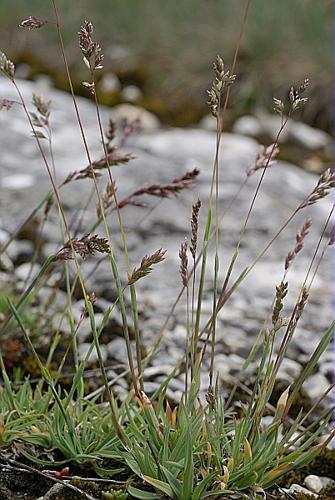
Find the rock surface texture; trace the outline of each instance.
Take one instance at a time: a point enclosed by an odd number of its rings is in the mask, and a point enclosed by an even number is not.
[[[167,249],[167,258],[149,276],[138,283],[138,294],[141,328],[148,347],[157,340],[160,329],[180,289],[178,250],[182,241],[190,234],[190,217],[192,205],[199,197],[202,201],[200,232],[202,238],[215,146],[215,132],[198,129],[155,129],[157,121],[147,119],[148,124],[143,131],[131,137],[125,147],[125,152],[131,152],[136,158],[127,165],[113,168],[119,200],[143,184],[169,181],[196,167],[201,170],[193,190],[186,190],[176,198],[161,200],[154,198],[146,200],[153,210],[129,207],[122,210],[132,265],[137,266],[143,256],[160,248]],[[270,311],[276,287],[283,275],[285,255],[294,247],[296,232],[307,217],[311,217],[314,223],[302,250],[288,274],[289,292],[282,315],[289,317],[331,206],[331,199],[327,198],[297,215],[233,295],[219,316],[217,333],[218,371],[223,379],[232,378],[239,368]],[[10,110],[0,112],[1,130],[0,184],[1,242],[31,212],[50,187],[47,174],[21,106],[17,104]],[[233,279],[257,257],[303,199],[316,185],[317,177],[280,160],[268,170],[248,224],[233,274]],[[250,177],[239,193],[239,188],[246,178],[245,171],[254,161],[260,145],[253,139],[239,134],[223,134],[220,161],[220,209],[224,215],[220,239],[220,283],[222,283],[260,176],[259,172]],[[327,252],[312,286],[309,302],[287,354],[292,361],[283,365],[279,376],[289,384],[298,374],[333,317],[332,302],[331,252]],[[61,183],[70,172],[84,168],[87,163],[70,95],[51,89],[44,97],[52,100],[51,121],[57,183]],[[164,374],[174,367],[183,354],[185,342],[185,299],[182,298],[169,322],[160,348],[152,363],[149,382],[154,391]],[[89,290],[95,290],[101,314],[116,294],[108,260],[95,258],[85,261],[82,268]],[[80,230],[81,235],[95,219],[95,199],[84,214],[77,213],[78,208],[92,189],[91,181],[87,179],[70,183],[60,191],[68,220],[81,219]],[[103,156],[94,106],[90,101],[78,98],[79,107],[93,159]],[[19,247],[22,241],[15,241],[7,248],[8,265],[23,255],[15,271],[18,283],[28,279],[29,245]],[[57,210],[53,209],[44,227],[43,239],[45,256],[59,249],[61,238],[57,223]],[[126,280],[126,266],[114,211],[108,218],[122,278]],[[212,309],[211,295],[213,288],[213,250],[211,246],[203,309],[205,324]],[[118,363],[125,363],[125,345],[119,332],[103,352]],[[331,380],[328,372],[309,379],[306,388],[313,400],[319,396],[317,386]],[[19,85],[28,106],[33,92],[39,93],[38,85],[20,80]],[[17,99],[14,89],[8,81],[0,79],[0,98]],[[82,328],[79,337],[83,343],[81,353],[86,353],[87,332]],[[183,387],[182,379],[174,381],[171,392],[177,394]],[[65,306],[60,293],[53,307],[60,310]],[[103,122],[106,126],[112,110],[102,109]],[[331,363],[331,353],[327,353],[320,363]],[[102,192],[106,186],[107,176],[99,180]],[[117,326],[120,320],[117,311],[112,319]],[[231,199],[237,195],[235,202],[230,206]],[[96,230],[103,236],[103,227]],[[204,376],[204,387],[209,382]],[[2,270],[1,282],[6,276]]]

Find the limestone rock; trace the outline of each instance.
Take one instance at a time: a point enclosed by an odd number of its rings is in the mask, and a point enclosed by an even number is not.
[[[302,387],[313,402],[320,398],[329,387],[330,383],[324,375],[320,373],[315,373],[306,379]]]
[[[126,118],[127,120],[132,121],[136,119],[140,119],[140,125],[142,130],[149,131],[154,131],[160,128],[160,124],[158,118],[152,113],[148,111],[143,108],[138,107],[131,104],[121,104],[116,106],[111,109],[111,114],[114,120],[119,121]]]

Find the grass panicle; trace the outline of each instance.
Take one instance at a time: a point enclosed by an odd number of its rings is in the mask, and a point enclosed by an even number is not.
[[[136,268],[129,274],[128,279],[128,284],[130,285],[134,283],[140,279],[148,275],[152,270],[152,266],[157,264],[163,261],[165,257],[166,250],[159,249],[151,255],[147,255],[142,258],[140,266]]]
[[[285,259],[285,265],[284,263],[285,271],[287,271],[288,270],[293,261],[301,250],[303,249],[304,240],[308,234],[312,225],[312,221],[311,219],[307,219],[304,223],[301,228],[298,232],[296,236],[296,244],[293,250],[290,250],[287,255]]]
[[[38,29],[47,24],[48,24],[48,20],[44,19],[40,19],[34,16],[29,16],[28,18],[22,21],[19,25],[20,28],[26,28],[29,30],[34,29]]]
[[[70,260],[74,258],[74,253],[77,254],[84,259],[89,255],[94,256],[96,252],[110,254],[110,249],[108,241],[106,238],[102,238],[97,235],[89,236],[91,235],[86,235],[81,238],[74,238],[70,241],[66,242],[63,248],[59,250],[55,256],[54,260]]]

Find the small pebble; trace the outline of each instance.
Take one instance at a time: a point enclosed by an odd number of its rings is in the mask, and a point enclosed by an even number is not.
[[[24,281],[25,281],[29,276],[31,281],[35,278],[39,271],[40,271],[41,267],[40,265],[36,263],[32,264],[27,262],[22,264],[16,268],[15,273],[19,280]]]
[[[318,400],[325,392],[329,388],[330,384],[327,378],[323,374],[319,373],[315,373],[306,379],[302,387],[306,392],[309,398],[313,401]]]
[[[310,496],[312,498],[318,498],[319,495],[314,493],[308,489],[300,485],[293,483],[289,489],[290,490],[285,490],[290,494],[294,493],[298,493],[305,494],[306,496]]]
[[[311,491],[315,493],[319,493],[322,490],[323,486],[321,479],[318,476],[314,475],[308,475],[304,480],[304,485]]]
[[[83,343],[78,345],[78,355],[80,360],[84,359],[91,345],[90,343]],[[98,355],[95,349],[93,349],[88,359],[88,362],[93,363],[99,362],[98,361]],[[107,360],[107,350],[106,346],[102,345],[101,344],[100,348],[102,360],[105,363]]]

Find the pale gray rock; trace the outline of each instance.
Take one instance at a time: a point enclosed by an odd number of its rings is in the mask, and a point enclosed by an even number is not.
[[[99,85],[100,89],[104,92],[111,92],[109,93],[117,92],[121,89],[121,85],[119,80],[117,76],[113,73],[110,72],[103,75],[99,83]]]
[[[5,230],[0,228],[0,243],[1,247],[6,244],[10,237],[10,233],[6,231]]]
[[[308,475],[304,480],[304,484],[307,488],[309,490],[317,494],[323,489],[323,485],[321,479],[316,475]]]
[[[330,384],[328,380],[324,375],[320,373],[316,373],[307,378],[302,387],[306,392],[312,401],[315,401],[323,395],[326,391],[329,388]]]
[[[122,89],[121,95],[123,99],[124,100],[130,102],[135,102],[139,100],[142,96],[143,95],[141,90],[135,85],[128,85]]]
[[[84,360],[90,348],[91,344],[92,343],[82,343],[78,345],[78,356],[80,360]],[[98,356],[97,352],[95,348],[94,347],[91,353],[88,358],[88,362],[91,363],[97,363],[98,361]],[[105,345],[101,345],[100,348],[102,360],[105,363],[107,360],[108,354],[107,349]]]
[[[65,312],[68,304],[68,298],[67,293],[62,290],[58,289],[56,294],[53,296],[53,300],[51,303],[49,298],[52,293],[53,292],[49,286],[44,286],[39,290],[38,295],[39,299],[45,304],[47,305],[47,313],[53,314],[57,312]]]
[[[134,121],[136,119],[140,119],[140,125],[142,130],[149,131],[154,131],[160,128],[160,123],[157,117],[153,114],[143,108],[141,108],[132,104],[120,104],[111,108],[111,114],[114,120],[119,121],[125,118],[130,121]]]
[[[120,362],[123,363],[127,364],[128,360],[126,343],[124,338],[118,337],[114,339],[107,345],[108,355]]]
[[[294,359],[290,359],[286,357],[282,360],[278,373],[277,378],[286,381],[290,383],[294,381],[300,374],[302,369],[301,365],[296,361]]]
[[[273,142],[276,139],[278,132],[281,127],[281,117],[276,113],[270,113],[261,109],[256,112],[255,116],[259,123],[261,128],[261,133],[266,135],[270,137]],[[289,121],[287,125],[283,130],[280,137],[281,142],[286,142],[289,138]]]
[[[199,123],[199,127],[205,130],[212,131],[216,131],[217,127],[217,122],[216,118],[211,114],[207,114],[209,115],[206,115],[201,119]]]
[[[297,494],[295,493],[306,494],[304,495],[309,496],[312,498],[318,498],[318,496],[317,494],[302,486],[294,483],[294,485],[293,483],[289,489],[287,489],[283,488],[283,490],[287,492],[289,494]]]
[[[34,245],[32,241],[26,240],[15,240],[11,242],[6,251],[7,254],[12,261],[17,263],[16,260],[25,261],[30,261],[34,254]]]
[[[183,390],[178,391],[174,391],[172,390],[168,387],[166,391],[166,395],[169,401],[171,401],[176,404],[179,404],[183,397]]]
[[[150,395],[157,391],[159,389],[160,385],[158,382],[147,382],[149,381],[145,382],[145,393]]]
[[[77,333],[76,335],[79,341],[83,342],[88,339],[88,338],[92,333],[90,319],[86,316],[81,322],[80,320],[79,326],[77,329]],[[77,318],[77,321],[79,321],[79,318]]]
[[[31,282],[33,279],[38,273],[42,267],[37,263],[32,264],[28,262],[22,264],[15,269],[15,273],[18,279],[24,282],[26,279],[30,278]]]
[[[318,368],[320,373],[327,377],[332,377],[334,372],[334,361],[322,361],[324,362],[320,362]]]
[[[328,477],[324,476],[318,476],[322,484],[323,489],[324,488],[328,486],[329,484],[333,486],[334,488],[335,484],[335,480],[332,479]]]
[[[39,87],[39,91],[45,93],[47,93],[52,89],[53,85],[53,81],[51,77],[47,75],[43,74],[39,75],[35,78],[34,83]]]
[[[281,142],[291,142],[312,151],[327,148],[333,144],[333,140],[331,136],[325,132],[293,119],[291,119],[287,124],[281,134],[280,138]],[[259,110],[254,117],[243,117],[236,121],[233,131],[260,138],[263,135],[268,135],[274,142],[281,125],[281,119],[279,115],[275,114],[271,114],[263,110]],[[250,118],[253,118],[254,122],[252,126],[252,122],[248,123]],[[244,127],[244,132],[240,129]],[[247,130],[249,125],[250,131]]]
[[[272,415],[268,415],[261,418],[261,425],[265,427],[269,427],[272,424],[273,420],[274,417]]]
[[[6,254],[5,252],[0,255],[0,268],[5,271],[12,272],[14,269],[14,265],[12,261],[9,257],[7,253]]]
[[[150,154],[161,158],[170,160],[170,167],[176,161],[181,162],[184,168],[189,169],[196,167],[201,168],[204,164],[208,167],[202,170],[202,174],[199,179],[203,182],[208,182],[211,177],[211,166],[214,160],[215,142],[215,134],[208,131],[197,129],[173,129],[157,132],[154,136],[148,134],[135,137],[131,140],[131,144],[150,153]],[[241,175],[241,164],[247,167],[249,163],[253,161],[259,147],[256,141],[250,138],[234,134],[224,133],[222,137],[222,141],[221,158],[222,168],[229,168],[229,174],[236,178]],[[226,164],[232,161],[239,165],[238,169],[230,169]]]
[[[25,63],[21,63],[16,66],[15,74],[17,78],[24,79],[28,78],[31,71],[31,68],[29,64]]]
[[[22,190],[33,186],[34,184],[34,178],[32,175],[26,174],[20,174],[18,175],[11,175],[5,176],[1,179],[0,183],[1,182],[0,186],[2,189],[17,190]]]
[[[122,199],[143,184],[169,181],[196,167],[201,170],[193,190],[184,191],[180,197],[162,201],[151,211],[128,207],[121,211],[128,237],[132,265],[138,265],[143,256],[162,247],[168,250],[165,261],[155,267],[152,274],[137,283],[141,327],[147,346],[152,346],[181,287],[178,253],[181,241],[189,235],[191,208],[199,195],[204,203],[200,213],[200,242],[206,220],[208,185],[211,179],[215,145],[215,132],[198,128],[161,130],[155,116],[154,122],[144,125],[144,131],[130,138],[124,152],[133,152],[136,159],[128,165],[113,168],[118,187],[118,198]],[[288,250],[294,246],[296,233],[307,216],[313,217],[313,226],[302,251],[289,272],[289,291],[283,313],[290,315],[332,203],[330,197],[297,215],[259,262],[219,313],[217,328],[217,355],[232,353],[244,358],[269,314],[276,287],[282,277],[284,260]],[[9,232],[21,222],[50,188],[48,177],[21,107],[16,105],[7,113],[0,113],[1,137],[0,190],[1,228]],[[246,230],[246,238],[241,244],[231,282],[254,261],[290,215],[317,183],[317,177],[287,162],[279,161],[267,171]],[[220,287],[224,278],[259,179],[259,172],[249,178],[232,207],[230,202],[245,179],[245,169],[254,162],[259,146],[255,139],[239,134],[223,134],[220,156],[219,196],[220,208],[225,213],[220,235]],[[18,81],[26,102],[30,104],[32,92],[43,93],[45,98],[52,100],[51,123],[53,133],[57,180],[61,182],[69,173],[87,166],[87,160],[78,128],[70,95],[51,88],[46,90],[41,83]],[[331,279],[332,257],[327,253],[310,292],[310,299],[288,351],[288,360],[306,362],[333,317],[332,303],[333,287]],[[155,366],[177,363],[185,352],[185,295],[170,321],[160,349],[151,363]],[[89,290],[95,290],[99,299],[106,301],[100,308],[102,313],[116,298],[115,284],[107,258],[96,268],[97,258],[91,258],[81,264]],[[93,102],[78,97],[78,104],[92,156],[96,160],[103,155]],[[73,182],[60,190],[68,221],[92,190],[92,184],[89,180]],[[52,254],[62,246],[57,210],[53,209],[45,226],[43,255]],[[210,245],[204,291],[203,325],[211,314],[213,283],[213,249]],[[114,213],[108,219],[122,279],[126,281],[127,269],[123,256],[116,218]],[[117,337],[108,346],[108,355],[123,363],[128,363],[124,339]],[[84,234],[95,218],[96,202],[94,198],[83,218],[78,234]],[[0,78],[0,93],[4,98],[17,99],[10,81]],[[229,357],[218,364],[223,379],[232,369]],[[104,126],[115,109],[101,108]],[[18,184],[4,188],[3,180],[17,175]],[[298,366],[292,363],[286,372],[292,378],[298,371]],[[27,175],[33,178],[31,185],[20,188]],[[158,200],[147,197],[146,201],[152,208]],[[106,180],[102,178],[100,184],[104,190]],[[68,264],[73,273],[73,264]],[[278,122],[272,126],[277,129]]]
[[[221,381],[226,382],[231,380],[230,369],[230,367],[225,356],[223,359],[222,355],[218,354],[216,357],[216,371],[219,376],[221,380]]]
[[[51,325],[53,330],[62,332],[63,333],[69,335],[67,336],[71,336],[71,327],[68,320],[67,315],[60,311],[56,311],[55,313],[52,307],[52,316]]]
[[[170,364],[164,364],[166,365],[150,366],[145,369],[144,378],[147,379],[153,378],[159,375],[164,375],[166,376],[173,371],[174,367],[174,365]]]
[[[304,123],[295,121],[291,123],[290,130],[290,139],[299,145],[309,150],[316,150],[325,148],[332,145],[333,141],[332,137],[325,132],[311,127]]]
[[[233,132],[238,134],[245,135],[256,138],[261,136],[263,132],[263,128],[261,124],[257,118],[248,114],[237,119],[234,124],[233,128]]]

